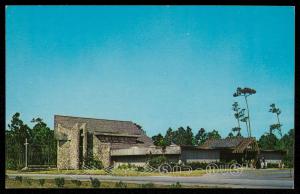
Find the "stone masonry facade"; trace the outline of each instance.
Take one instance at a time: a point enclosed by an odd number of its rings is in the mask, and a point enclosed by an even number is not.
[[[152,140],[145,135],[135,124],[129,121],[120,121],[96,119],[62,116],[55,115],[54,121],[55,129],[55,137],[58,142],[57,147],[57,169],[79,169],[84,165],[87,158],[92,158],[101,161],[104,167],[108,167],[112,164],[111,157],[111,151],[123,148],[129,148],[133,146],[152,146]]]
[[[143,131],[138,125],[130,121],[124,121],[84,118],[80,117],[64,116],[54,115],[55,136],[57,141],[57,169],[80,169],[84,167],[90,167],[85,163],[91,159],[101,161],[104,167],[117,166],[126,163],[130,163],[136,165],[144,165],[148,159],[154,155],[164,155],[170,160],[178,161],[176,160],[205,162],[210,161],[219,161],[221,157],[222,148],[226,147],[231,150],[233,154],[237,153],[244,153],[244,150],[248,148],[251,143],[256,141],[254,139],[244,138],[239,138],[215,140],[209,140],[203,145],[197,147],[172,145],[165,147],[164,153],[160,147],[154,146],[152,140]],[[268,150],[265,154],[270,162],[281,161],[284,153]]]

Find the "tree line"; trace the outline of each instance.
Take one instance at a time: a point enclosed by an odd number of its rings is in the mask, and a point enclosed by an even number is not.
[[[276,118],[276,123],[270,125],[268,130],[258,139],[258,143],[260,148],[266,150],[287,150],[287,156],[286,160],[291,161],[293,160],[294,146],[294,129],[290,129],[284,136],[282,133],[282,125],[279,117],[282,112],[273,102],[269,108],[268,112],[274,114]],[[189,145],[198,146],[203,144],[206,140],[211,139],[220,139],[221,137],[218,130],[207,131],[203,128],[199,129],[196,135],[194,135],[191,128],[187,125],[186,130],[184,127],[180,127],[176,130],[169,128],[164,135],[160,133],[152,137],[153,142],[157,146],[165,147],[172,144],[183,145]],[[246,87],[244,88],[238,87],[233,94],[233,98],[239,97],[243,97],[246,107],[244,108],[240,107],[240,105],[236,100],[232,105],[233,114],[237,125],[231,129],[227,137],[229,138],[242,137],[242,123],[244,123],[245,128],[247,137],[252,137],[252,130],[250,116],[250,110],[248,101],[249,96],[256,94],[256,90],[251,88]],[[276,134],[280,136],[278,138]]]
[[[33,123],[33,127],[31,128],[21,120],[20,113],[16,112],[12,117],[9,125],[8,123],[8,129],[5,130],[5,143],[6,169],[20,169],[24,167],[25,163],[25,142],[26,138],[28,142],[28,159],[29,165],[56,165],[56,141],[54,137],[54,131],[49,128],[46,124],[41,118],[34,118],[30,121]]]
[[[182,127],[180,127],[176,130],[171,129],[173,128],[168,128],[164,136],[160,133],[156,135],[152,136],[152,138],[154,145],[159,146],[168,146],[172,144],[181,145],[200,145],[204,143],[207,139],[221,139],[221,137],[218,131],[216,130],[212,130],[211,132],[207,132],[204,128],[199,129],[198,133],[194,136],[192,130],[188,125],[186,128]]]

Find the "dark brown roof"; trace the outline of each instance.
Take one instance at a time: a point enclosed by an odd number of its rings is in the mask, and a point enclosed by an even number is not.
[[[200,146],[188,145],[181,145],[179,146],[183,149],[198,150],[212,150],[212,148]],[[214,150],[217,150],[217,148],[214,148]]]
[[[236,137],[232,137],[234,138],[216,139],[211,139],[207,140],[202,146],[199,146],[203,148],[214,149],[233,149],[233,153],[241,153],[249,146],[256,151],[260,150],[259,149],[256,141],[255,138],[250,138]]]
[[[76,123],[81,124],[86,123],[86,125],[87,129],[91,132],[96,132],[117,134],[128,135],[136,135],[138,141],[142,142],[144,142],[140,144],[148,146],[153,145],[152,139],[145,135],[142,130],[137,127],[133,122],[129,121],[125,121],[111,120],[103,119],[87,118],[70,116],[54,115],[54,127],[56,130],[58,123],[62,125],[64,127],[69,128],[73,127]]]
[[[287,150],[261,150],[260,149],[261,153],[278,153],[287,154]]]

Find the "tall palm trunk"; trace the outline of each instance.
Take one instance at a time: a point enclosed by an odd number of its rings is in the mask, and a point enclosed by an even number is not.
[[[247,134],[249,138],[249,129],[247,119],[245,122],[247,130]]]
[[[249,123],[248,121],[249,127],[249,135],[251,138],[251,128],[250,115],[248,104],[247,100],[247,96],[244,96],[245,98],[247,109],[248,117]]]
[[[237,118],[236,117],[238,124],[239,129],[240,127],[239,114],[239,113],[238,109],[236,112]]]
[[[237,134],[242,134],[240,132],[241,130],[239,118],[237,119],[238,121],[238,127],[239,129]]]
[[[279,133],[282,139],[282,137],[281,124],[280,125],[279,115],[277,114],[276,113],[279,126],[279,130],[278,128],[279,132]]]
[[[238,127],[239,129],[237,134],[241,134],[240,133],[241,130],[239,116],[240,118],[239,112],[237,109],[236,113],[237,117],[236,120],[237,118]]]

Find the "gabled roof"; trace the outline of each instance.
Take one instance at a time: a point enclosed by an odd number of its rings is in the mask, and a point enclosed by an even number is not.
[[[152,139],[145,135],[143,131],[137,127],[137,125],[130,121],[109,120],[105,119],[85,118],[81,117],[67,116],[58,115],[54,115],[54,128],[57,129],[58,124],[59,124],[66,128],[72,128],[76,123],[81,124],[86,123],[86,127],[90,132],[101,133],[107,134],[107,133],[111,134],[126,136],[136,136],[138,141],[143,143],[140,144],[147,146],[153,145]]]
[[[253,149],[255,151],[259,151],[259,149],[256,141],[255,138],[250,138],[236,137],[232,137],[234,138],[216,139],[210,139],[208,140],[201,146],[200,147],[208,149],[233,149],[232,153],[240,153],[244,152],[245,149],[249,148],[249,149]]]

